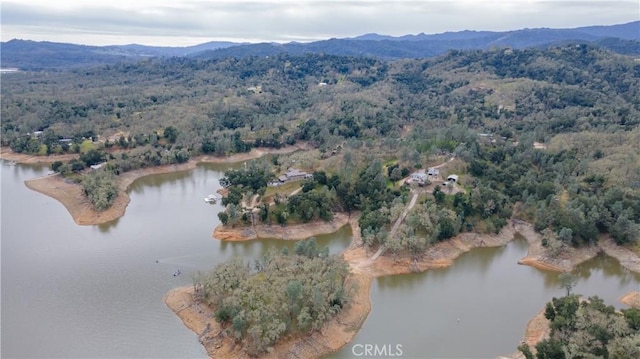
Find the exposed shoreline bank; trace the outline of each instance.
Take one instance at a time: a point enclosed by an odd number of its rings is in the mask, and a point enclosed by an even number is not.
[[[16,163],[33,164],[48,164],[53,163],[57,161],[69,161],[73,159],[79,158],[79,154],[64,154],[58,155],[40,156],[17,153],[13,152],[9,147],[0,147],[0,159],[10,161],[15,161]]]
[[[103,211],[96,211],[83,193],[80,185],[66,180],[59,175],[55,175],[38,178],[25,181],[25,185],[29,188],[53,198],[59,201],[67,210],[78,225],[95,225],[110,222],[123,216],[130,201],[130,198],[127,191],[130,185],[136,180],[146,176],[165,173],[174,173],[182,171],[189,171],[196,167],[196,162],[188,162],[184,164],[148,168],[127,172],[119,176],[118,187],[118,195],[112,205],[107,209]]]
[[[640,309],[640,292],[636,291],[633,291],[626,294],[620,298],[620,302],[621,302],[630,307]]]
[[[220,225],[215,228],[213,233],[213,237],[220,240],[236,242],[270,238],[274,239],[289,240],[297,240],[309,238],[314,236],[333,233],[349,223],[349,216],[338,212],[331,221],[327,222],[318,220],[313,222],[284,226],[273,224],[257,224],[253,226],[243,226],[231,228],[227,226]]]
[[[150,167],[127,172],[118,176],[118,194],[112,206],[104,211],[96,211],[83,194],[80,185],[69,182],[58,175],[47,176],[25,181],[25,185],[29,188],[53,198],[60,202],[67,210],[78,225],[95,225],[110,222],[123,216],[130,201],[128,190],[129,186],[137,179],[151,175],[193,170],[199,163],[235,163],[258,158],[268,154],[290,153],[304,148],[302,145],[285,147],[280,149],[254,149],[247,153],[238,154],[226,157],[200,156],[194,158],[185,163],[165,166]],[[79,157],[75,155],[37,156],[14,153],[4,147],[0,155],[2,159],[31,164],[40,163],[52,163],[56,161],[66,161]]]

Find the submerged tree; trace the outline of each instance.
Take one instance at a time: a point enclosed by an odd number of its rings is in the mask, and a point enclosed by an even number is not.
[[[567,294],[565,295],[570,296],[571,292],[577,283],[577,277],[571,273],[569,272],[564,272],[559,275],[560,287],[566,290]]]

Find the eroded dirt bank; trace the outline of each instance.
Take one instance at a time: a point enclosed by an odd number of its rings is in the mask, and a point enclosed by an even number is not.
[[[349,215],[339,213],[334,215],[333,220],[329,222],[321,221],[315,221],[308,223],[284,226],[273,224],[257,224],[253,226],[233,227],[220,225],[216,227],[213,233],[214,238],[227,241],[245,241],[258,239],[271,238],[287,240],[295,240],[304,239],[319,235],[333,233],[345,225],[349,223]]]
[[[622,266],[636,273],[640,273],[640,256],[633,251],[627,248],[622,246],[618,246],[612,239],[608,237],[601,238],[598,244],[600,249],[605,253],[610,256],[617,259]]]
[[[13,152],[9,147],[0,147],[0,159],[11,161],[15,161],[17,163],[34,164],[41,163],[45,164],[52,163],[58,161],[66,162],[80,157],[78,154],[67,154],[59,155],[41,156],[37,156]]]
[[[622,297],[620,299],[621,302],[630,307],[640,309],[640,292],[636,291],[633,291],[626,294]]]
[[[550,337],[550,321],[544,316],[545,310],[543,309],[530,319],[526,327],[524,337],[521,343],[527,343],[535,354],[535,345],[539,342]],[[517,351],[508,356],[499,356],[498,359],[525,359],[525,356],[519,351]]]

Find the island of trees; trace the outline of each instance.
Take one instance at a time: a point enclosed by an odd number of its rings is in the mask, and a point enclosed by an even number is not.
[[[328,248],[319,248],[314,238],[297,242],[291,254],[286,247],[280,252],[269,251],[262,259],[247,263],[240,257],[218,266],[211,273],[199,274],[194,278],[197,301],[215,308],[215,319],[224,326],[226,335],[236,342],[241,344],[249,355],[254,356],[266,353],[277,341],[284,337],[294,337],[319,329],[327,321],[340,312],[349,301],[352,288],[347,287],[348,266],[340,256],[328,254]]]

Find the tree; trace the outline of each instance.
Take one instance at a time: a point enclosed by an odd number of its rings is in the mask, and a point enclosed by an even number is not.
[[[564,272],[560,274],[558,278],[560,283],[560,287],[565,289],[567,293],[566,295],[569,296],[571,295],[571,292],[577,283],[577,277],[572,274],[569,272]]]
[[[174,127],[173,126],[169,126],[164,129],[163,136],[171,143],[175,143],[179,134],[178,130]]]
[[[58,172],[60,168],[63,164],[61,161],[56,161],[52,163],[50,167],[52,171],[57,172]]]
[[[558,235],[558,239],[563,242],[566,243],[570,243],[573,237],[573,233],[572,229],[564,227],[560,230],[560,231]]]
[[[105,154],[101,151],[93,149],[92,149],[80,155],[80,161],[84,162],[86,167],[90,166],[103,162],[105,159]]]
[[[442,204],[445,198],[445,194],[442,191],[440,186],[436,186],[433,191],[433,195],[437,204]]]
[[[550,258],[554,259],[566,252],[568,246],[565,242],[560,240],[558,235],[550,228],[547,228],[542,231],[542,244],[546,249],[546,253]],[[572,232],[571,229],[563,228],[562,237],[566,239],[567,237],[570,241]]]
[[[391,173],[390,178],[393,182],[395,182],[401,179],[402,179],[402,170],[399,168],[397,167],[393,169]]]
[[[97,170],[91,172],[83,178],[81,183],[84,195],[89,199],[95,209],[99,211],[103,211],[111,206],[115,200],[118,194],[117,180],[112,172],[101,170]]]
[[[229,219],[229,215],[225,212],[219,212],[217,216],[223,225],[227,225]]]
[[[266,222],[269,217],[269,205],[265,203],[260,206],[260,218],[262,222]]]
[[[325,171],[314,171],[313,174],[313,178],[318,184],[322,185],[326,185],[328,184],[327,180],[327,176]]]
[[[73,172],[79,172],[83,170],[86,167],[84,162],[76,159],[74,159],[69,162],[69,164],[70,170]]]
[[[522,352],[522,353],[525,357],[525,359],[534,359],[534,356],[528,344],[524,343],[519,346],[518,345],[518,350]]]

